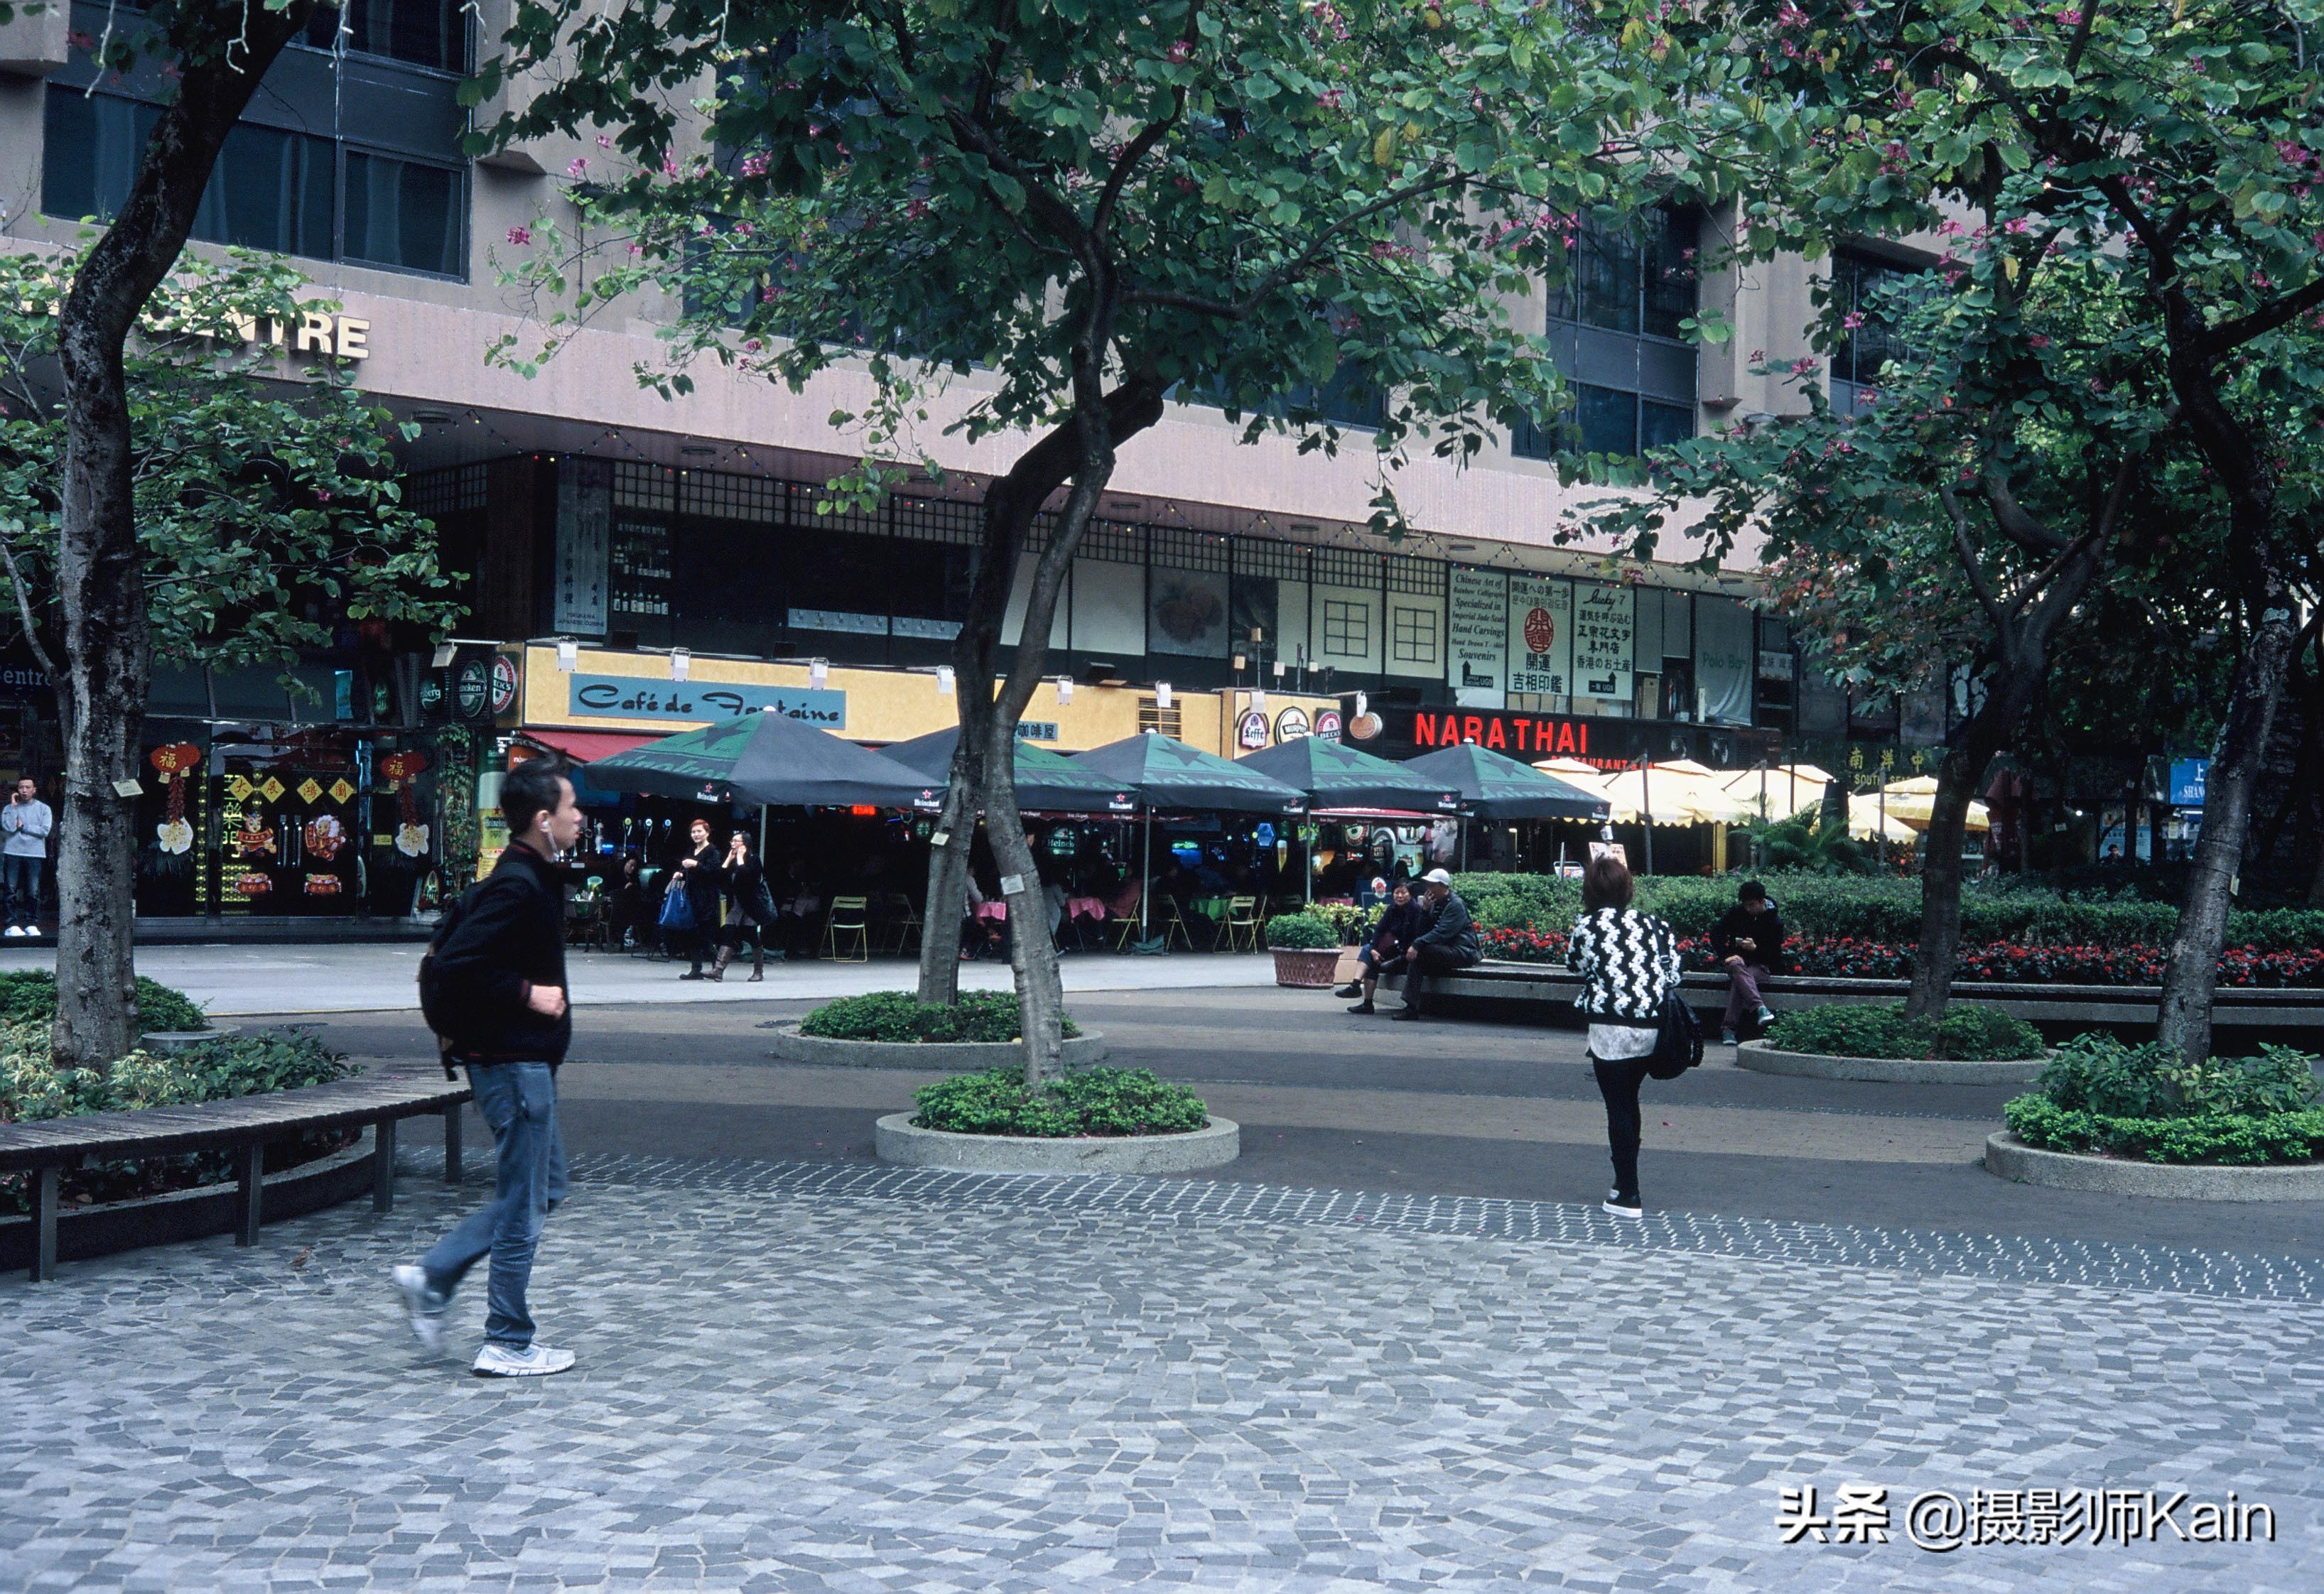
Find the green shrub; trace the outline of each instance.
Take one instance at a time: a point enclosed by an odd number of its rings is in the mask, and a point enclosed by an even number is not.
[[[1342,944],[1341,935],[1323,917],[1314,912],[1303,912],[1277,916],[1267,923],[1267,938],[1269,948],[1289,950],[1320,950],[1335,949]]]
[[[2153,1041],[2135,1046],[2103,1034],[2084,1034],[2064,1044],[2036,1083],[2043,1097],[2059,1109],[2113,1119],[2167,1119],[2190,1116],[2263,1117],[2301,1112],[2317,1101],[2319,1093],[2310,1058],[2294,1048],[2264,1045],[2258,1056],[2209,1059],[2189,1064],[2175,1049]]]
[[[284,1090],[346,1078],[352,1071],[339,1056],[311,1035],[290,1031],[226,1034],[172,1054],[137,1052],[115,1063],[108,1072],[53,1067],[46,1021],[0,1027],[0,1121],[28,1121],[98,1111],[183,1105]]]
[[[1100,1067],[1070,1072],[1038,1091],[1027,1092],[1021,1068],[1004,1068],[954,1076],[921,1088],[915,1094],[916,1127],[959,1133],[1047,1138],[1122,1137],[1184,1133],[1207,1127],[1205,1103],[1187,1087],[1164,1082],[1148,1070]]]
[[[1782,1014],[1768,1028],[1766,1043],[1781,1050],[1831,1055],[1904,1059],[2015,1060],[2039,1057],[2045,1047],[2035,1027],[1989,1007],[1955,1005],[1941,1018],[1907,1018],[1902,1006],[1833,1005]]]
[[[2124,1117],[2062,1107],[2045,1094],[2030,1094],[2012,1100],[2004,1110],[2008,1129],[2029,1146],[2059,1152],[2112,1155],[2168,1164],[2209,1163],[2239,1166],[2308,1163],[2324,1156],[2324,1110],[2312,1109],[2245,1116],[2213,1113],[2163,1117]]]
[[[802,1034],[823,1038],[896,1043],[1008,1043],[1022,1038],[1022,1018],[1018,995],[1008,991],[962,992],[953,1007],[922,1004],[912,992],[882,991],[836,1000],[811,1012],[800,1022]],[[1063,1019],[1062,1033],[1070,1039],[1082,1032],[1069,1015]]]
[[[142,1032],[183,1032],[210,1028],[207,1014],[183,993],[141,976],[137,980],[137,1028]],[[54,975],[43,971],[23,971],[0,975],[0,1026],[52,1021],[58,1008]]]

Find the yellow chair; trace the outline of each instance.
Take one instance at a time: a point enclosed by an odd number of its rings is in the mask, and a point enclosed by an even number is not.
[[[868,962],[869,947],[868,898],[862,896],[835,897],[832,902],[826,923],[825,956],[833,962]],[[852,937],[857,949],[855,956],[850,957],[841,955],[840,942],[844,937]]]
[[[1258,904],[1256,897],[1243,896],[1231,898],[1221,930],[1228,951],[1245,950],[1255,953],[1259,949],[1261,922],[1258,914]]]
[[[1168,905],[1168,915],[1163,934],[1164,950],[1167,951],[1174,938],[1184,944],[1188,952],[1195,950],[1190,928],[1180,904],[1176,898],[1166,897],[1162,899]]]

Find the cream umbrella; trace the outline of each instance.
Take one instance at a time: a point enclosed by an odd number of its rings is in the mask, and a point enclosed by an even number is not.
[[[1886,813],[1891,819],[1900,819],[1917,831],[1924,831],[1931,821],[1938,782],[1934,778],[1923,776],[1891,782],[1885,787]],[[1970,801],[1965,828],[1969,834],[1987,834],[1991,828],[1989,810],[1982,801]]]
[[[1766,818],[1785,819],[1803,812],[1812,813],[1819,806],[1831,775],[1813,764],[1776,765],[1765,770],[1747,770],[1725,779],[1724,790],[1743,800],[1753,818],[1759,815],[1763,789],[1765,794]]]
[[[1878,794],[1853,796],[1849,800],[1849,834],[1861,839],[1871,839],[1877,835],[1886,840],[1909,845],[1918,842],[1919,832],[1897,817],[1893,809],[1883,818]]]
[[[1756,807],[1720,788],[1712,773],[1699,765],[1656,764],[1644,770],[1635,769],[1604,773],[1597,785],[1609,799],[1611,818],[1618,823],[1636,822],[1642,813],[1650,812],[1655,824],[1741,823],[1756,815]]]

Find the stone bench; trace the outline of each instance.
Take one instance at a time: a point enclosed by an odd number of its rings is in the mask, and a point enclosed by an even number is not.
[[[2160,988],[1970,981],[1957,981],[1950,991],[1954,1001],[1991,1007],[2028,1022],[2062,1028],[2105,1025],[2153,1026],[2160,1002]],[[1542,1018],[1538,1009],[1548,1009],[1559,1021],[1580,1023],[1571,1009],[1582,982],[1561,965],[1489,961],[1455,974],[1433,978],[1428,984],[1432,1006],[1449,1013]],[[2215,995],[2213,1027],[2231,1040],[2236,1031],[2301,1031],[2304,1045],[2324,1045],[2324,988],[2220,989]],[[1904,980],[1857,979],[1793,974],[1764,977],[1759,985],[1766,1005],[1777,1013],[1839,1003],[1893,1004],[1904,1001],[1910,988]],[[1689,972],[1683,990],[1713,1033],[1726,1002],[1729,981],[1723,973]],[[1400,985],[1400,975],[1383,981]]]
[[[367,1128],[375,1131],[372,1156],[374,1211],[386,1212],[393,1202],[395,1125],[404,1118],[433,1113],[443,1117],[447,1184],[460,1180],[460,1110],[471,1094],[466,1083],[447,1082],[435,1068],[427,1073],[382,1071],[343,1081],[198,1104],[97,1113],[0,1126],[0,1173],[32,1174],[34,1240],[30,1276],[38,1282],[56,1276],[60,1176],[63,1170],[86,1164],[224,1150],[236,1154],[235,1244],[254,1245],[260,1230],[264,1152],[268,1145],[313,1131]]]

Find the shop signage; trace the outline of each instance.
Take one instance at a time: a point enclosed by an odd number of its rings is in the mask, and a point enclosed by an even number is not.
[[[1342,738],[1342,718],[1338,709],[1326,708],[1317,713],[1314,722],[1314,734],[1319,738],[1337,742]]]
[[[459,717],[474,720],[485,717],[490,697],[489,667],[484,658],[475,657],[468,659],[458,668],[454,683],[454,699]]]
[[[1025,741],[1056,742],[1059,738],[1059,728],[1056,722],[1020,721],[1017,724],[1017,739]]]
[[[1305,710],[1296,705],[1285,707],[1277,716],[1274,726],[1275,740],[1279,744],[1301,739],[1311,733],[1310,720]]]
[[[1350,724],[1347,737],[1368,751],[1394,760],[1467,742],[1526,763],[1560,756],[1580,759],[1609,769],[1626,767],[1646,756],[1661,761],[1687,757],[1719,770],[1784,762],[1784,741],[1777,731],[1747,727],[1720,727],[1618,718],[1397,706],[1384,710],[1374,706]]]
[[[508,714],[515,706],[521,678],[517,661],[511,655],[500,654],[493,657],[490,668],[489,690],[491,712],[496,717]]]
[[[798,608],[788,610],[787,619],[789,629],[853,634],[886,636],[890,631],[888,615]]]
[[[1252,709],[1244,713],[1240,719],[1237,736],[1238,745],[1245,751],[1256,751],[1267,746],[1268,725],[1267,716],[1263,710]]]
[[[1635,640],[1635,591],[1628,585],[1584,584],[1574,589],[1572,688],[1573,694],[1627,703],[1631,698]]]
[[[2209,759],[2174,760],[2172,764],[2170,778],[2170,801],[2173,806],[2187,808],[2201,808],[2205,806]]]
[[[1502,572],[1453,568],[1449,576],[1447,683],[1453,690],[1455,702],[1464,706],[1498,709],[1505,705],[1504,664],[1508,613],[1508,579]]]
[[[841,730],[846,725],[846,692],[736,683],[674,682],[576,672],[569,677],[568,711],[576,718],[710,722],[769,709],[824,729]]]
[[[604,461],[574,460],[558,470],[554,552],[552,627],[558,631],[595,636],[604,634],[608,622],[611,535],[612,472]]]
[[[1507,620],[1508,691],[1552,696],[1569,696],[1572,662],[1572,587],[1563,580],[1515,576],[1509,579]]]
[[[1586,720],[1559,716],[1537,716],[1507,713],[1485,714],[1423,711],[1415,712],[1412,735],[1416,746],[1424,749],[1456,746],[1471,742],[1485,749],[1511,755],[1589,757],[1589,723]]]

